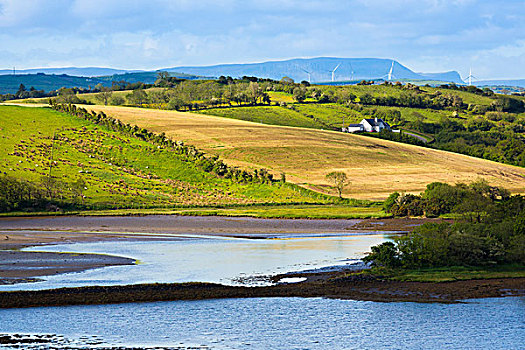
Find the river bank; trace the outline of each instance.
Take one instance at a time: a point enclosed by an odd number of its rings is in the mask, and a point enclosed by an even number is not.
[[[425,222],[434,222],[440,219],[416,219],[398,218],[376,219],[263,219],[243,217],[191,216],[150,215],[148,216],[100,216],[96,217],[82,216],[30,217],[0,217],[0,249],[15,249],[25,246],[45,244],[67,243],[102,240],[137,239],[133,234],[140,233],[151,234],[147,237],[143,236],[137,238],[144,239],[154,239],[158,235],[187,235],[191,234],[202,235],[211,235],[260,239],[299,234],[338,234],[382,231],[383,232],[408,232]]]
[[[127,303],[162,301],[237,298],[294,297],[318,297],[383,302],[455,303],[461,300],[482,298],[516,296],[525,296],[525,278],[519,278],[472,280],[439,283],[407,282],[384,280],[379,277],[357,274],[333,273],[313,274],[307,281],[298,283],[286,283],[265,287],[246,287],[228,286],[211,283],[193,283],[151,284],[118,286],[66,288],[50,290],[0,292],[0,308],[16,308],[25,307]]]
[[[10,251],[0,251],[0,285],[34,282],[41,280],[38,277],[67,273],[79,272],[91,269],[100,268],[109,266],[130,265],[135,264],[135,260],[123,257],[99,254],[92,254],[40,252]]]
[[[368,233],[380,231],[396,233],[409,231],[426,220],[416,219],[347,220],[340,219],[320,220],[296,219],[272,219],[174,216],[157,215],[141,217],[88,217],[70,216],[52,217],[0,218],[0,284],[12,284],[20,282],[34,282],[39,277],[79,271],[101,267],[133,263],[131,259],[120,258],[99,254],[68,254],[67,250],[61,254],[40,252],[21,252],[21,248],[61,244],[105,242],[175,241],[189,238],[212,237],[227,237],[249,239],[266,239],[311,236],[349,235]]]
[[[150,216],[146,217],[90,217],[0,218],[0,231],[5,237],[0,244],[3,251],[0,256],[0,279],[4,279],[4,283],[31,282],[38,277],[122,264],[132,264],[135,260],[99,254],[28,252],[15,250],[25,247],[66,243],[82,243],[112,241],[122,242],[159,240],[164,241],[213,236],[253,239],[267,241],[273,238],[342,236],[382,231],[396,233],[407,232],[421,224],[433,220],[421,219],[340,220],[271,219],[201,217]],[[343,268],[321,272],[297,273],[268,277],[277,285],[261,287],[229,286],[217,283],[184,283],[130,284],[51,289],[36,291],[18,291],[0,292],[0,307],[13,307],[121,303],[151,301],[267,297],[320,297],[375,301],[405,301],[449,303],[464,299],[525,295],[525,278],[497,278],[442,282],[424,282],[404,281],[358,273]],[[282,277],[307,278],[303,283],[278,283]]]

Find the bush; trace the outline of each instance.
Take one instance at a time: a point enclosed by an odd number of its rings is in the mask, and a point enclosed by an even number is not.
[[[393,242],[385,242],[379,245],[371,247],[372,252],[363,258],[364,262],[370,263],[374,266],[393,267],[397,267],[401,265],[399,257],[397,248]]]

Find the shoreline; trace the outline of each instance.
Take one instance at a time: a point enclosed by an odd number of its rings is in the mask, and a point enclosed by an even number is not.
[[[436,222],[428,219],[369,219],[357,220],[265,219],[247,218],[164,216],[127,217],[73,217],[0,218],[0,225],[0,267],[0,283],[32,282],[39,277],[103,267],[135,263],[133,259],[106,255],[90,254],[28,252],[16,250],[24,247],[68,243],[131,240],[143,241],[154,240],[178,240],[187,237],[225,236],[258,239],[265,239],[318,234],[343,235],[381,232],[404,233],[425,222]],[[192,300],[226,298],[275,297],[318,297],[387,302],[402,301],[452,303],[465,299],[512,296],[525,296],[525,277],[462,280],[447,282],[417,282],[395,281],[350,270],[306,271],[268,277],[276,285],[263,287],[229,286],[219,284],[194,282],[184,283],[125,285],[113,286],[95,286],[32,291],[0,291],[0,308],[163,301],[168,300]],[[294,283],[279,283],[280,278],[306,278],[306,281]]]
[[[525,296],[525,278],[504,278],[480,280],[469,280],[449,282],[404,282],[383,280],[378,277],[366,275],[337,273],[320,273],[304,282],[278,284],[273,286],[259,287],[229,286],[212,283],[192,283],[146,284],[119,286],[95,286],[33,291],[18,291],[0,292],[0,308],[46,307],[51,306],[82,305],[191,300],[238,298],[297,297],[309,298],[316,297],[382,302],[457,303],[467,299],[498,297]]]
[[[151,215],[138,217],[89,217],[71,216],[49,217],[0,217],[0,285],[39,281],[40,277],[72,272],[79,272],[90,269],[134,263],[132,259],[103,255],[85,254],[81,260],[78,254],[62,253],[22,252],[21,248],[58,244],[110,241],[138,241],[175,240],[213,236],[255,239],[266,239],[306,235],[340,235],[365,234],[380,231],[398,233],[407,232],[428,219],[365,219],[361,220],[339,219],[314,220],[310,219],[275,219],[180,216]]]
[[[135,259],[104,254],[74,253],[38,252],[17,251],[17,250],[0,251],[0,285],[10,285],[14,284],[41,281],[41,277],[69,273],[80,272],[93,269],[111,266],[132,265],[136,263]]]
[[[104,240],[135,239],[149,240],[159,236],[163,239],[170,237],[165,235],[204,235],[264,239],[299,234],[351,234],[377,232],[405,233],[426,222],[437,222],[443,220],[437,219],[414,219],[396,218],[374,219],[288,219],[237,217],[147,215],[149,216],[102,216],[98,217],[74,216],[26,217],[0,217],[0,249],[19,249],[23,247],[48,244],[74,243],[78,242]],[[139,236],[134,233],[147,234]]]

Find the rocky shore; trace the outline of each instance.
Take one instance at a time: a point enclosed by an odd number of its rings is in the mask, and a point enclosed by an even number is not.
[[[384,280],[379,277],[352,273],[315,273],[308,276],[306,282],[294,283],[279,283],[273,286],[257,287],[228,286],[210,283],[148,284],[117,286],[99,286],[33,291],[20,291],[0,292],[0,308],[17,308],[22,307],[102,304],[183,300],[194,300],[228,298],[294,297],[320,297],[385,302],[425,302],[454,303],[466,299],[513,296],[525,296],[525,278],[473,280],[434,283],[426,282],[405,282]]]

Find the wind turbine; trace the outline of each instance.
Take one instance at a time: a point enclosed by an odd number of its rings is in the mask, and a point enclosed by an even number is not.
[[[386,77],[387,79],[385,80],[390,81],[391,81],[393,77],[395,77],[394,73],[393,75],[394,66],[395,62],[393,60],[390,68],[389,71],[389,72],[381,77],[382,78]]]
[[[311,83],[311,74],[312,72],[305,70],[307,69],[300,68],[301,70],[308,74],[308,82]]]
[[[472,75],[472,69],[470,68],[469,72],[469,76],[467,77],[468,81],[468,85],[471,86],[472,84],[472,78],[476,78],[476,77]]]
[[[348,62],[350,66],[351,72],[351,81],[355,80],[354,79],[354,72],[353,67],[350,62]]]
[[[335,72],[339,67],[342,64],[340,63],[331,71],[332,77],[331,75],[332,81],[333,83],[335,80]]]

